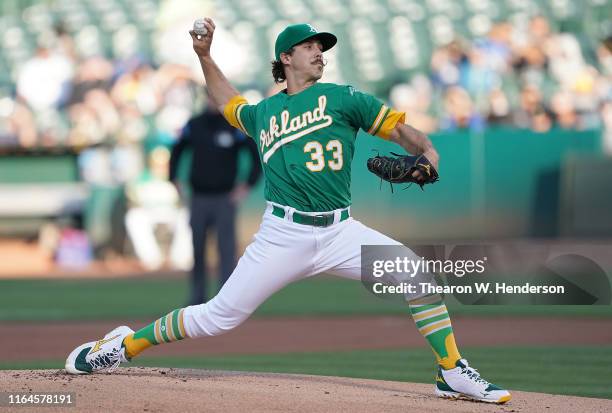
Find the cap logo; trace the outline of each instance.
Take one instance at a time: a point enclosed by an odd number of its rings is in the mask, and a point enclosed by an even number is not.
[[[310,32],[315,33],[317,33],[316,29],[311,25],[309,24],[306,25],[310,28]]]

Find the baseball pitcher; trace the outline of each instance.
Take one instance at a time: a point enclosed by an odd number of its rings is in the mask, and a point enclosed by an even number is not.
[[[366,226],[351,217],[350,176],[358,129],[396,143],[415,156],[412,167],[405,162],[393,162],[380,158],[368,162],[369,169],[390,182],[415,182],[419,185],[436,182],[439,156],[427,136],[404,123],[405,114],[388,107],[375,97],[349,86],[319,82],[325,66],[323,53],[336,45],[337,37],[330,33],[319,32],[309,24],[289,25],[276,39],[272,74],[276,82],[287,81],[287,88],[255,105],[250,105],[228,81],[209,53],[216,25],[211,19],[199,20],[198,32],[190,31],[193,47],[199,59],[209,92],[229,123],[255,140],[265,177],[265,197],[267,205],[260,228],[227,282],[215,298],[207,303],[175,310],[136,332],[125,326],[118,327],[99,340],[83,344],[72,351],[66,362],[66,371],[73,374],[84,374],[116,368],[121,362],[127,362],[151,346],[183,339],[220,335],[243,323],[268,297],[288,284],[323,272],[356,280],[361,280],[361,245],[401,245],[394,240]],[[502,404],[511,399],[509,392],[484,380],[459,354],[446,306],[438,294],[407,297],[409,308],[418,329],[431,346],[439,365],[435,383],[435,393],[440,397],[469,399]]]

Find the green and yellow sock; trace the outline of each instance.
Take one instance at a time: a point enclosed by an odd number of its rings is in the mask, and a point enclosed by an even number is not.
[[[436,357],[438,363],[445,369],[450,369],[455,368],[457,362],[461,357],[456,345],[451,323],[447,309],[442,299],[438,294],[434,294],[410,301],[409,306],[411,314],[419,331],[429,343]]]
[[[124,338],[123,345],[126,350],[126,357],[130,359],[136,356],[146,349],[154,345],[172,342],[184,339],[186,335],[183,322],[183,315],[184,309],[177,309],[147,326]]]

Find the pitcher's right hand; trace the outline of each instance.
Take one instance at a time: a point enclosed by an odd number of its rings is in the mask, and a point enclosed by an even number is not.
[[[215,24],[211,18],[204,18],[204,20],[207,31],[206,35],[202,36],[198,39],[198,35],[192,30],[189,31],[190,36],[191,35],[193,43],[193,48],[196,53],[199,57],[205,57],[210,56],[210,49],[215,28]]]

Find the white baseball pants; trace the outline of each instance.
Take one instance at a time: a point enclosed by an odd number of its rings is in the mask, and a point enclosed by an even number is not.
[[[339,223],[340,212],[335,210],[335,223],[327,227],[316,227],[292,222],[293,208],[285,207],[285,219],[271,214],[272,205],[269,203],[258,231],[226,283],[217,295],[207,303],[188,307],[184,310],[184,326],[188,337],[216,336],[229,331],[242,323],[270,296],[288,284],[321,273],[326,273],[356,280],[361,280],[361,245],[401,245],[400,243],[368,227],[351,217]]]

